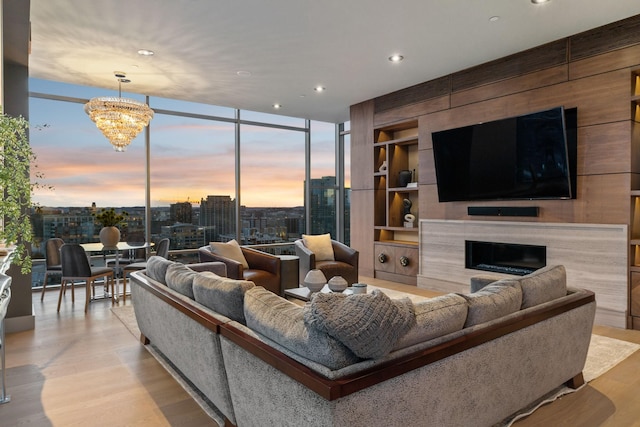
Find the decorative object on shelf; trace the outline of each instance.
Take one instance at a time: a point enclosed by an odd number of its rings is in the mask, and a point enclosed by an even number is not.
[[[348,284],[346,280],[341,276],[334,276],[328,281],[328,285],[329,289],[333,292],[343,292],[348,286]]]
[[[352,290],[353,294],[366,294],[367,292],[367,284],[363,283],[354,283],[352,286]]]
[[[114,207],[109,209],[101,209],[100,213],[93,214],[96,220],[102,227],[99,233],[100,242],[105,246],[111,247],[116,246],[120,239],[120,230],[116,227],[119,225],[128,217],[128,213],[124,210],[121,214],[116,213]]]
[[[412,204],[411,200],[405,198],[403,201],[403,206],[404,224],[403,224],[405,228],[412,228],[414,227],[415,215],[411,214],[411,210]]]
[[[401,256],[399,260],[401,265],[401,266],[406,267],[408,266],[410,262],[408,257],[404,256]]]
[[[412,201],[409,199],[405,198],[404,200],[403,198],[403,215],[406,215],[411,213]]]
[[[387,255],[384,253],[380,253],[378,256],[378,261],[381,263],[385,263],[387,260]]]
[[[386,172],[387,170],[387,162],[388,161],[384,160],[379,168],[379,172]]]
[[[411,170],[401,170],[399,173],[398,182],[398,186],[401,187],[407,187],[408,183],[412,181],[412,177],[413,175]]]
[[[303,285],[307,287],[311,293],[317,292],[321,290],[327,282],[326,278],[323,272],[317,269],[313,269],[308,272],[303,281]]]
[[[407,228],[412,228],[414,227],[416,218],[414,214],[409,213],[405,215],[404,216],[404,227]]]
[[[113,146],[115,151],[124,152],[133,139],[141,132],[144,127],[148,125],[154,114],[153,110],[146,104],[127,98],[121,98],[121,84],[131,82],[126,77],[125,73],[119,72],[114,72],[115,76],[118,80],[118,97],[99,97],[93,98],[85,105],[84,109],[91,119]]]

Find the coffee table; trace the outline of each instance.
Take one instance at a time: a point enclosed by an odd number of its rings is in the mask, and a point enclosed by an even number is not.
[[[389,289],[368,284],[367,289],[367,293],[371,293],[375,289],[379,290],[384,293],[392,299],[409,298],[415,303],[430,299],[430,297]],[[308,288],[304,287],[297,287],[299,288],[284,289],[284,297],[306,302],[310,301],[310,296],[311,294]],[[333,292],[328,287],[326,284],[320,292],[327,293]],[[353,293],[352,288],[350,287],[342,293],[348,295],[352,295]]]
[[[307,287],[299,287],[295,288],[285,289],[284,293],[285,297],[289,297],[307,302],[310,301],[311,293]],[[326,293],[330,293],[332,292],[326,284],[319,292]],[[353,293],[351,289],[347,288],[343,293],[349,295]]]

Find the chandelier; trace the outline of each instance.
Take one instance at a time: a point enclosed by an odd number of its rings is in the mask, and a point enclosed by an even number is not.
[[[84,110],[96,124],[97,127],[110,142],[113,146],[115,151],[120,152],[124,152],[133,139],[141,132],[144,127],[148,125],[154,114],[153,110],[146,104],[130,99],[121,97],[121,84],[130,82],[123,73],[116,72],[115,75],[119,83],[119,90],[118,97],[99,97],[93,98],[85,104]]]

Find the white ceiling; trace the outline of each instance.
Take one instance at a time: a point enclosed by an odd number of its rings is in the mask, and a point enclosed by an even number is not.
[[[640,2],[636,0],[555,0],[543,5],[533,5],[530,0],[142,0],[31,0],[31,52],[29,64],[31,77],[118,90],[113,71],[124,71],[132,81],[122,91],[286,115],[336,123],[348,120],[350,105],[631,16],[640,14]],[[393,53],[403,54],[406,60],[394,65],[386,59]],[[156,54],[146,59],[136,53],[141,48],[153,50]],[[322,94],[313,90],[318,84],[327,88]],[[284,105],[278,112],[271,107],[275,102]],[[237,71],[249,71],[251,76],[238,76]],[[500,16],[499,21],[488,21],[491,16]]]

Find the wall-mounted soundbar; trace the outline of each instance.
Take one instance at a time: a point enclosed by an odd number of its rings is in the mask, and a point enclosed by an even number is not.
[[[468,215],[473,216],[512,216],[537,217],[539,214],[539,207],[536,206],[532,207],[494,207],[482,206],[474,207],[468,206]]]

